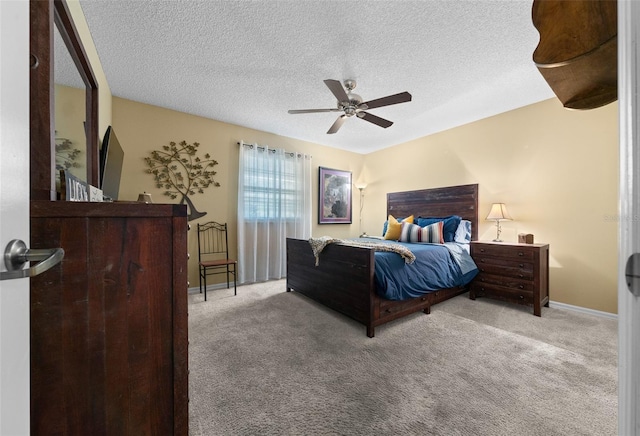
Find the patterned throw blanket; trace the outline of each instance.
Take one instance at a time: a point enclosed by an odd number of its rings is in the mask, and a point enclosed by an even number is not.
[[[407,248],[399,244],[371,242],[348,240],[333,238],[326,236],[318,238],[310,238],[309,240],[315,259],[315,265],[319,266],[319,255],[326,246],[327,245],[333,243],[338,243],[342,245],[365,248],[371,248],[377,251],[395,252],[401,256],[405,261],[405,263],[410,264],[414,262],[416,256]]]

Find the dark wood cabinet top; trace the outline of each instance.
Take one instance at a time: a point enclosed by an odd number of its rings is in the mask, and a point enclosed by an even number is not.
[[[501,246],[508,247],[513,247],[511,246],[520,247],[532,247],[537,248],[548,247],[550,244],[542,243],[537,243],[529,244],[525,243],[509,242],[479,241],[471,241],[471,244],[478,245],[480,244],[485,245]]]
[[[102,217],[106,218],[113,217],[178,217],[187,216],[187,212],[186,205],[174,204],[151,204],[136,202],[80,202],[58,201],[37,200],[30,202],[31,213],[31,217]]]

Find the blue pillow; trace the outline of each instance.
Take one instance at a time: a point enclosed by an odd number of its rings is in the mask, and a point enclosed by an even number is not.
[[[439,221],[444,221],[444,242],[454,242],[455,238],[455,234],[462,219],[461,217],[456,215],[446,217],[442,218],[428,217],[429,218],[419,217],[417,219],[417,223],[420,227],[424,227]]]

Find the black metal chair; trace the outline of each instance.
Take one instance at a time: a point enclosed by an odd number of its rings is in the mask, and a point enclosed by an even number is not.
[[[222,224],[212,221],[206,223],[197,225],[198,235],[199,269],[199,277],[200,293],[202,293],[204,287],[204,300],[207,301],[207,276],[215,274],[226,274],[227,280],[227,290],[230,286],[230,275],[233,275],[234,289],[234,295],[237,295],[236,278],[237,261],[229,258],[227,228],[227,223]]]

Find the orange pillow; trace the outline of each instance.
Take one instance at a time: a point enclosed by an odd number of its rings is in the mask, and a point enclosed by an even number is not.
[[[411,215],[401,221],[404,222],[412,224],[414,223],[414,215]]]
[[[394,222],[393,223],[390,219],[387,226],[387,230],[384,236],[385,241],[386,240],[397,240],[400,238],[402,229],[402,224],[396,221]]]
[[[388,223],[386,232],[384,236],[384,240],[397,240],[400,238],[402,230],[402,222],[413,224],[414,216],[412,215],[403,219],[401,222],[398,222],[397,219],[390,214],[388,217]]]
[[[413,224],[414,222],[414,215],[411,215],[401,220],[401,222],[405,222]],[[397,219],[394,216],[390,214],[388,217],[388,220],[389,222],[398,223]]]

